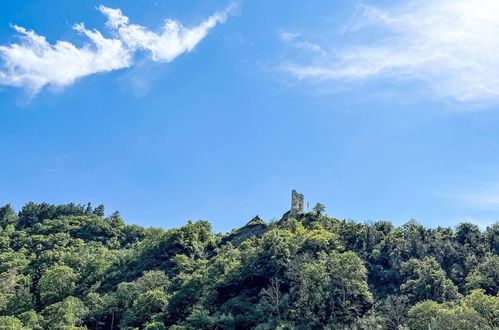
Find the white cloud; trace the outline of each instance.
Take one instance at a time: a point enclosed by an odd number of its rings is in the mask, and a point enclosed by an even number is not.
[[[284,41],[288,42],[293,40],[300,36],[300,34],[299,33],[285,32],[281,32],[279,35],[280,38]]]
[[[121,10],[100,6],[99,10],[108,18],[107,25],[114,33],[114,38],[105,38],[100,31],[86,29],[83,23],[77,24],[73,28],[88,38],[92,42],[81,47],[65,41],[59,41],[54,44],[47,43],[46,38],[19,26],[12,26],[21,36],[21,42],[0,47],[0,85],[26,88],[35,94],[45,86],[61,87],[71,84],[78,78],[101,72],[105,72],[130,67],[134,62],[134,55],[137,50],[146,50],[150,52],[152,60],[158,62],[170,62],[183,53],[192,51],[196,46],[207,34],[209,30],[219,23],[224,23],[232,7],[223,12],[216,13],[197,26],[186,28],[180,23],[171,19],[167,19],[159,34],[155,33],[142,26],[129,23],[129,18],[123,15]]]
[[[301,34],[297,33],[287,32],[281,32],[279,35],[280,39],[291,44],[294,47],[298,49],[302,49],[307,51],[314,52],[319,53],[317,54],[327,55],[319,45],[310,42],[305,40],[300,40]]]
[[[461,101],[499,101],[499,23],[499,2],[495,0],[412,0],[399,6],[386,9],[371,7],[364,7],[361,24],[357,24],[347,33],[353,33],[355,38],[368,28],[376,29],[376,40],[367,40],[362,44],[357,43],[344,46],[327,45],[327,49],[334,49],[321,58],[309,57],[307,61],[292,61],[282,64],[281,68],[301,79],[333,80],[338,81],[361,81],[371,79],[402,79],[423,82],[439,95]],[[294,37],[287,40],[294,43]]]
[[[170,19],[166,20],[159,34],[153,32],[142,26],[133,24],[128,24],[128,18],[122,15],[121,10],[111,9],[101,6],[99,8],[104,14],[108,16],[108,26],[117,29],[117,33],[120,39],[132,50],[146,50],[150,52],[153,60],[157,62],[170,62],[183,53],[192,51],[197,44],[207,35],[208,31],[218,23],[224,23],[227,18],[228,12],[216,13],[196,27],[190,28],[186,28],[180,23]]]
[[[93,43],[94,47],[86,45],[81,48],[67,42],[59,41],[54,45],[49,44],[44,37],[18,26],[14,26],[15,30],[22,34],[24,43],[7,46],[0,46],[0,55],[4,62],[3,69],[0,73],[0,84],[18,87],[25,87],[38,92],[44,85],[62,86],[70,84],[80,77],[99,72],[109,71],[127,67],[131,65],[131,55],[123,46],[121,40],[105,39],[99,31],[88,31],[81,23],[73,28],[87,36]]]
[[[485,210],[499,210],[499,193],[498,189],[494,189],[490,190],[478,191],[457,194],[451,195],[452,198],[458,201],[463,204],[480,209]]]
[[[499,210],[499,183],[491,180],[489,181],[480,181],[465,183],[463,183],[459,186],[452,187],[445,192],[438,193],[439,196],[457,203],[457,207],[471,208],[475,210],[488,211],[495,211]]]

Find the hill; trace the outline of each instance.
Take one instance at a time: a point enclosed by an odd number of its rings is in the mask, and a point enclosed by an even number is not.
[[[8,205],[0,208],[0,328],[55,329],[144,329],[428,329],[429,325],[434,329],[497,329],[499,325],[499,223],[482,231],[475,225],[466,222],[454,228],[426,228],[413,220],[398,228],[388,222],[360,223],[336,219],[317,213],[300,213],[268,224],[257,217],[243,227],[228,234],[214,234],[207,221],[189,222],[184,227],[167,230],[125,224],[118,212],[106,217],[102,206],[68,204],[58,205],[27,203],[18,213]]]

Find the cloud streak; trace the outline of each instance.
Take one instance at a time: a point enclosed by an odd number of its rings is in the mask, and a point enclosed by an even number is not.
[[[311,52],[315,52],[318,54],[323,55],[327,55],[327,53],[318,45],[305,40],[306,41],[300,40],[301,35],[298,33],[285,32],[281,32],[279,36],[282,41],[288,42],[291,46],[295,48],[300,49]]]
[[[333,42],[320,48],[329,50],[326,56],[319,57],[309,56],[306,61],[289,61],[281,64],[281,69],[300,79],[307,79],[323,81],[354,82],[378,79],[396,79],[422,82],[439,96],[465,102],[488,101],[499,102],[499,22],[497,16],[499,4],[496,0],[413,0],[399,6],[386,9],[374,7],[362,7],[362,20],[347,32],[356,37],[368,29],[376,29],[376,40],[363,39],[362,43],[349,44],[337,47]]]
[[[54,44],[50,44],[45,37],[19,26],[12,26],[21,36],[21,42],[0,47],[0,85],[24,88],[35,94],[46,86],[61,87],[72,84],[79,78],[93,74],[105,72],[131,67],[134,63],[135,54],[138,50],[149,52],[151,61],[163,63],[171,62],[184,53],[192,51],[206,36],[210,30],[218,24],[225,22],[233,7],[229,7],[226,11],[216,13],[194,27],[186,27],[174,20],[167,19],[158,34],[142,26],[129,23],[129,18],[123,15],[120,9],[114,9],[101,6],[98,8],[107,18],[106,26],[111,30],[113,37],[107,38],[97,30],[88,30],[83,23],[74,25],[73,29],[88,38],[90,42],[81,47],[65,41],[58,41]]]
[[[466,206],[481,210],[488,210],[495,211],[499,210],[499,184],[487,183],[489,184],[482,184],[476,187],[472,187],[470,191],[465,191],[443,194],[442,193],[443,197],[449,198],[456,201],[462,206]]]
[[[214,14],[197,26],[191,28],[187,28],[175,20],[167,19],[161,29],[160,33],[155,33],[142,26],[133,24],[129,24],[129,19],[118,9],[110,9],[100,5],[99,10],[108,17],[107,25],[111,28],[116,30],[120,40],[132,51],[141,50],[149,51],[151,55],[152,60],[156,62],[170,62],[183,53],[192,51],[199,42],[206,37],[209,30],[219,23],[225,23],[228,15],[227,11]]]

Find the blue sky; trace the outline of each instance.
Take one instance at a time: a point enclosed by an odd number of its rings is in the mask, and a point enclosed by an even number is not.
[[[236,3],[225,1],[173,1],[145,0],[95,1],[30,0],[0,2],[0,201],[19,208],[28,201],[58,203],[104,203],[108,213],[119,209],[128,223],[167,228],[179,226],[190,220],[205,219],[211,221],[215,230],[225,232],[244,224],[257,214],[267,220],[280,217],[289,207],[291,188],[303,193],[307,201],[324,203],[330,216],[361,221],[389,220],[399,225],[413,218],[428,226],[453,226],[468,220],[483,227],[496,221],[499,208],[499,63],[499,25],[494,17],[499,7],[494,0],[372,1],[248,1]],[[169,28],[164,28],[166,19],[175,20]]]

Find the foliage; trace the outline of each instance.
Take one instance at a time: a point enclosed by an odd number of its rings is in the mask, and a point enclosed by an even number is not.
[[[8,204],[0,208],[0,328],[55,329],[309,329],[425,329],[499,329],[499,255],[499,223],[482,230],[472,224],[462,224],[455,228],[426,228],[413,220],[398,228],[388,222],[360,223],[324,217],[325,207],[319,202],[313,212],[303,213],[268,224],[258,219],[227,235],[213,234],[211,226],[207,221],[189,222],[183,227],[167,230],[125,224],[118,212],[106,217],[103,206],[69,204],[59,205],[28,203],[18,213]]]
[[[442,304],[432,301],[425,301],[417,304],[410,309],[408,313],[409,317],[409,325],[411,329],[427,329],[430,327],[436,329],[497,329],[499,326],[499,297],[485,295],[483,290],[473,290],[471,294],[463,298],[459,304],[451,303]]]
[[[421,260],[412,258],[406,262],[401,264],[401,273],[407,279],[401,286],[401,291],[406,294],[413,303],[425,300],[433,300],[439,302],[443,302],[455,299],[458,297],[457,287],[448,278],[436,259],[432,257],[426,257]]]
[[[466,286],[469,290],[480,288],[484,289],[488,294],[497,294],[499,291],[499,256],[497,255],[489,254],[484,258],[482,262],[475,267],[469,274],[466,278]]]
[[[319,215],[321,215],[324,211],[325,213],[326,207],[325,205],[318,202],[317,202],[315,206],[313,207],[313,211],[317,213]]]
[[[48,305],[62,300],[73,293],[76,287],[76,275],[73,270],[73,269],[67,266],[56,266],[44,272],[46,273],[40,278],[38,285],[39,293],[42,304]]]
[[[15,317],[11,316],[0,316],[0,329],[20,329],[22,326],[22,324],[20,320]]]
[[[81,325],[88,313],[88,309],[80,299],[71,296],[64,299],[64,300],[48,306],[42,310],[41,314],[43,315],[45,326],[48,328],[61,328],[59,329],[75,327]]]

